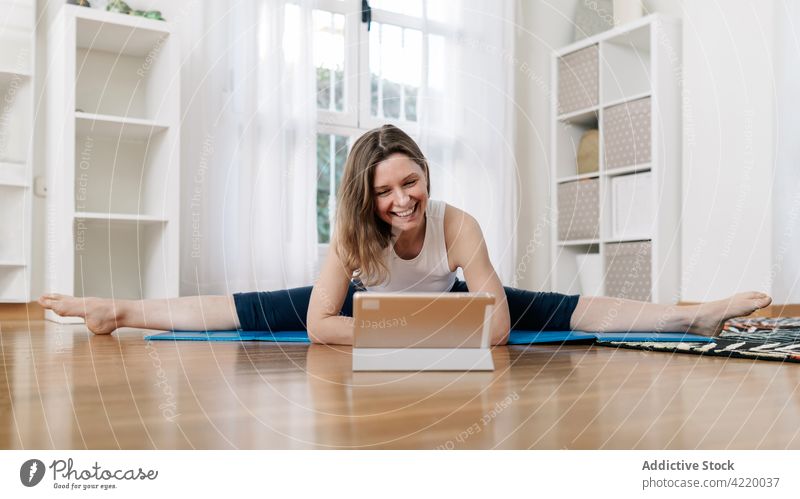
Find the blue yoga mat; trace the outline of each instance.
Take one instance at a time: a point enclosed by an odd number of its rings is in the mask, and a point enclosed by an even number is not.
[[[527,331],[513,330],[510,334],[509,345],[545,343],[555,343],[579,341],[626,341],[635,342],[652,341],[675,342],[698,342],[709,343],[712,338],[687,333],[651,332],[605,333],[597,333],[577,331]],[[144,340],[175,340],[198,341],[261,341],[295,343],[310,343],[306,331],[234,331],[172,331],[146,336]]]

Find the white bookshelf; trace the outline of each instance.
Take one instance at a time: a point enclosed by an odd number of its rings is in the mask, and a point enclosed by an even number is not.
[[[553,95],[551,99],[551,208],[559,215],[551,228],[551,286],[554,291],[571,294],[601,294],[673,304],[679,297],[680,273],[681,61],[680,21],[656,13],[555,51],[551,63]],[[598,171],[578,174],[576,159],[580,139],[590,128],[599,130]],[[583,265],[600,265],[602,278],[599,287],[589,290],[582,288],[578,266]],[[633,161],[620,160],[620,135],[632,135]],[[649,112],[649,135],[644,127],[634,128],[635,112]],[[586,203],[571,200],[579,184],[597,198],[584,196]],[[619,115],[632,128],[620,134]],[[597,222],[591,231],[583,230],[587,218]],[[578,109],[565,109],[565,103],[583,103]],[[623,288],[619,281],[621,268],[625,271]],[[593,53],[598,57],[594,66],[589,62]],[[572,219],[581,220],[581,225],[572,226]]]
[[[21,303],[30,301],[32,251],[31,250],[33,154],[35,28],[36,0],[0,0],[0,302]]]
[[[178,40],[172,26],[166,22],[64,4],[50,29],[50,72],[48,82],[48,247],[47,290],[78,296],[96,296],[121,299],[165,298],[178,295],[179,235],[179,78],[180,66]],[[78,322],[72,318],[65,319],[49,313],[46,318],[60,322]]]

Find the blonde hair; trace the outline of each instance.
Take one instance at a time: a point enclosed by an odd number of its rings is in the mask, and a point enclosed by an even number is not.
[[[336,249],[340,260],[350,275],[361,280],[362,284],[369,286],[384,282],[389,276],[389,270],[384,260],[384,251],[391,242],[392,235],[391,226],[379,218],[375,211],[375,202],[373,187],[376,166],[393,154],[402,153],[421,167],[425,175],[428,195],[430,192],[430,178],[428,164],[419,147],[412,138],[400,129],[392,125],[385,125],[365,133],[356,140],[347,158],[337,199],[336,228]]]

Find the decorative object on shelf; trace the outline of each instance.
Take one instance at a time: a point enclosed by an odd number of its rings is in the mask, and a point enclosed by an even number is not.
[[[605,167],[609,169],[649,163],[651,159],[651,101],[648,97],[605,108],[603,118]]]
[[[593,240],[598,238],[599,228],[599,179],[589,179],[558,184],[558,237],[559,241],[580,240]]]
[[[133,10],[130,15],[142,17],[149,19],[165,21],[160,11],[151,11]]]
[[[584,253],[575,256],[578,270],[578,275],[581,289],[580,294],[587,296],[603,296],[603,268],[601,255],[598,253]]]
[[[605,31],[614,27],[614,0],[593,0],[591,1],[582,1],[578,2],[574,23],[573,41],[577,41]]]
[[[598,74],[599,52],[598,45],[593,45],[558,58],[558,114],[564,114],[598,105]]]
[[[613,0],[613,11],[614,23],[616,26],[623,25],[641,18],[642,14],[642,5],[641,0]]]
[[[161,12],[157,10],[152,10],[148,11],[142,10],[133,10],[128,4],[122,0],[110,0],[106,7],[107,11],[136,16],[154,20],[159,20],[164,21]]]
[[[115,12],[125,14],[129,14],[133,11],[128,4],[122,0],[110,0],[106,6],[106,10],[110,12]]]
[[[599,131],[596,129],[591,129],[583,134],[579,143],[577,157],[577,172],[579,175],[597,172],[599,168]]]
[[[75,5],[85,7],[89,7],[90,9],[91,5],[90,2],[87,0],[67,0],[67,4]]]
[[[160,11],[146,11],[141,15],[144,17],[150,19],[163,21],[164,19]]]

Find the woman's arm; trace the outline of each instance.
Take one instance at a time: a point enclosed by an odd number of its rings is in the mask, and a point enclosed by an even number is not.
[[[449,215],[445,224],[446,238],[449,242],[448,249],[448,258],[457,267],[462,267],[467,286],[470,292],[487,292],[495,295],[495,304],[491,319],[491,345],[504,345],[508,340],[510,325],[510,316],[504,288],[490,261],[486,244],[479,225],[475,218],[464,212],[448,206]]]
[[[352,318],[339,315],[347,294],[350,281],[350,276],[346,271],[340,261],[337,253],[334,233],[331,239],[328,254],[319,278],[312,291],[306,320],[309,339],[314,343],[351,345],[353,341],[353,326],[354,322]]]

